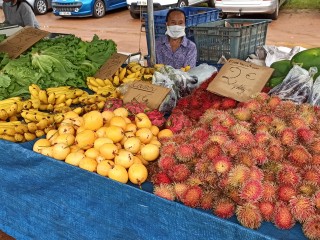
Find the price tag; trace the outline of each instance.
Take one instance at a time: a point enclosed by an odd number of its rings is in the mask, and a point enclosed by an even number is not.
[[[19,56],[26,50],[37,42],[44,37],[48,36],[51,33],[46,31],[41,30],[28,26],[27,26],[22,29],[9,37],[0,43],[0,52],[4,52],[8,53],[9,57],[12,59],[16,58]]]
[[[207,89],[209,91],[223,96],[232,98],[240,102],[248,101],[254,94],[261,92],[266,83],[272,75],[273,69],[268,67],[264,67],[237,59],[229,59],[227,63],[222,67],[217,75],[213,81],[209,85]]]
[[[96,78],[107,79],[111,79],[112,75],[120,68],[123,63],[127,60],[128,56],[120,53],[114,53],[100,68],[96,73],[94,76]]]
[[[154,85],[150,83],[142,81],[136,81],[131,83],[128,90],[123,99],[124,103],[133,102],[138,102],[145,103],[149,108],[154,109],[158,109],[160,105],[164,99],[170,91],[170,89],[169,88],[161,87],[163,86]]]

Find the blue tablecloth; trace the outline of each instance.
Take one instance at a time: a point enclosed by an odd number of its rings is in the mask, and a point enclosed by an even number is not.
[[[208,211],[189,208],[179,203],[165,200],[152,194],[152,184],[144,183],[141,190],[133,185],[119,183],[98,175],[67,164],[63,162],[43,156],[32,151],[32,142],[21,144],[16,144],[0,140],[0,229],[17,239],[41,239],[50,240],[83,239],[124,240],[177,239],[181,240],[192,239],[206,240],[211,239],[227,240],[241,239],[245,240],[274,239],[297,240],[306,239],[301,230],[301,225],[297,224],[292,230],[279,230],[271,223],[264,222],[258,230],[252,230],[241,226],[234,217],[227,220],[216,217]]]

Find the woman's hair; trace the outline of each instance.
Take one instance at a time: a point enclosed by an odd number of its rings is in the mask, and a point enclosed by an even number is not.
[[[183,14],[185,19],[185,23],[186,21],[186,15],[184,11],[182,9],[178,8],[171,8],[168,12],[166,16],[166,22],[168,22],[169,15],[173,12],[179,12]]]
[[[17,10],[22,2],[23,2],[30,6],[33,11],[33,6],[31,6],[31,4],[25,0],[17,0],[16,4],[17,6]]]

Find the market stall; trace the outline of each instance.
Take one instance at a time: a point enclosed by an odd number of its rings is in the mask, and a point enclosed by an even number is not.
[[[2,55],[0,118],[0,163],[1,185],[0,229],[17,239],[258,239],[317,239],[318,213],[320,206],[318,167],[320,148],[318,120],[320,115],[317,106],[318,100],[317,72],[311,68],[319,65],[319,48],[299,53],[286,62],[274,63],[271,68],[243,61],[248,54],[253,54],[258,46],[264,45],[268,21],[221,21],[215,18],[213,22],[190,25],[189,33],[199,45],[199,62],[209,62],[191,69],[187,66],[180,70],[167,65],[143,66],[136,62],[126,61],[128,56],[118,53],[113,40],[103,40],[96,36],[88,43],[74,36],[59,36],[55,38],[43,38],[33,33],[28,35],[29,46],[25,46],[24,34],[19,33],[19,41],[6,41],[0,47],[2,51],[13,49],[10,43],[15,42],[15,49]],[[229,59],[223,66],[215,64],[221,55]],[[139,166],[139,171],[130,170],[133,165]],[[219,34],[227,37],[218,39]]]

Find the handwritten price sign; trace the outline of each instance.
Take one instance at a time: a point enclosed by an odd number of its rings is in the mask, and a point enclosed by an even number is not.
[[[151,83],[140,81],[136,81],[131,83],[129,89],[126,94],[125,94],[123,99],[124,103],[131,102],[136,102],[145,103],[149,108],[154,109],[158,109],[160,105],[164,99],[170,91],[170,89],[160,86],[151,84]]]
[[[22,29],[9,37],[0,43],[0,52],[4,52],[8,53],[9,57],[12,59],[16,58],[26,50],[37,42],[44,37],[48,36],[50,33],[46,31],[41,30],[28,26],[27,26]]]
[[[251,96],[261,91],[272,74],[273,69],[266,67],[260,66],[247,62],[237,59],[229,59],[227,63],[223,66],[213,81],[209,85],[207,89],[209,91],[224,96],[232,98],[238,101],[243,102],[249,100]]]
[[[123,63],[127,60],[128,56],[123,54],[118,53],[114,53],[100,68],[96,73],[94,76],[94,77],[102,79],[111,79],[111,78],[116,71],[121,67]]]

